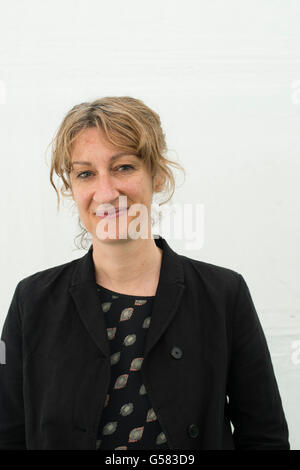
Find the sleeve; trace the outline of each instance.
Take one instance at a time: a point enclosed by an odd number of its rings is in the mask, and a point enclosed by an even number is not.
[[[234,427],[233,438],[236,450],[290,450],[290,445],[288,440],[289,434],[280,396],[266,339],[247,285],[243,277],[240,275],[240,283],[234,312],[232,338],[232,352],[229,370],[227,388],[229,417]]]
[[[19,301],[18,299],[20,282],[16,288],[2,329],[1,342],[2,350],[5,354],[1,361],[0,368],[0,450],[22,450],[26,449],[25,429],[25,418],[24,413],[22,367],[22,334],[20,316]]]

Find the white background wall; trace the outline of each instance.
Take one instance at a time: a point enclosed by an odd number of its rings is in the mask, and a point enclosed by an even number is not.
[[[196,250],[187,250],[185,240],[168,240],[173,249],[187,256],[234,269],[243,275],[249,287],[267,338],[290,432],[291,448],[300,450],[300,308],[299,225],[300,115],[300,4],[298,0],[141,0],[102,2],[98,0],[53,0],[46,2],[35,0],[2,0],[0,8],[0,112],[1,212],[2,228],[0,232],[1,276],[0,321],[2,326],[16,285],[23,277],[82,256],[86,252],[76,250],[72,240],[78,232],[77,219],[65,205],[57,215],[55,193],[49,182],[50,157],[46,149],[65,113],[75,104],[105,96],[128,95],[141,99],[160,114],[171,153],[186,169],[186,179],[175,194],[173,202],[202,203],[205,209],[204,245]]]

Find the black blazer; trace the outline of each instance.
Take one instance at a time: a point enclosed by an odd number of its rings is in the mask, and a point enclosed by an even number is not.
[[[189,258],[175,253],[164,239],[160,237],[154,242],[164,250],[159,282],[153,306],[151,325],[147,334],[141,373],[152,404],[171,449],[194,450],[244,449],[255,450],[289,449],[288,429],[266,339],[244,278],[233,270]],[[1,338],[6,344],[6,364],[0,364],[0,449],[96,449],[96,435],[110,380],[110,353],[104,318],[100,312],[91,247],[84,256],[68,263],[38,272],[23,279],[17,284],[3,328]]]

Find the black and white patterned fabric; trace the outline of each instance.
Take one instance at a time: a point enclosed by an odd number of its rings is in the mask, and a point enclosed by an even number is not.
[[[97,445],[97,450],[114,450],[169,449],[166,438],[149,398],[140,369],[142,365],[145,340],[151,321],[151,313],[154,296],[148,297],[144,296],[136,297],[118,293],[107,289],[97,284],[102,312],[105,317],[108,337],[111,354],[111,380],[98,430]]]

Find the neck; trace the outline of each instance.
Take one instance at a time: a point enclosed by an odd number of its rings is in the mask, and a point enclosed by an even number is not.
[[[139,239],[135,240],[131,239],[102,241],[98,239],[93,239],[93,258],[95,269],[96,283],[105,287],[109,288],[112,290],[129,289],[145,283],[157,282],[159,277],[163,250],[156,245],[154,239]]]

